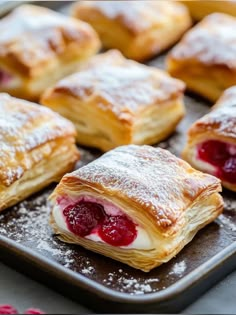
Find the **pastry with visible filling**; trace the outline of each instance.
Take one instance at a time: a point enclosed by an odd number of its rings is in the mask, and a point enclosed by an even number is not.
[[[184,81],[187,85],[188,89],[208,99],[214,103],[226,88],[236,84],[236,31],[236,18],[225,14],[217,13],[208,16],[187,33],[176,47],[168,54],[167,63],[168,70],[172,76],[176,77]]]
[[[192,16],[195,20],[200,20],[211,13],[218,12],[224,13],[232,15],[236,17],[236,1],[234,0],[222,0],[224,1],[218,0],[216,1],[212,0],[208,1],[204,0],[183,0],[182,3],[187,6]]]
[[[168,1],[79,1],[73,6],[72,15],[91,24],[98,33],[105,48],[115,48],[120,50],[126,57],[140,61],[150,58],[168,48],[177,42],[183,34],[191,25],[191,19],[188,11],[186,7],[179,3]]]
[[[50,184],[55,181],[59,181],[66,172],[72,171],[75,163],[80,157],[75,145],[75,130],[72,123],[45,107],[26,101],[10,97],[8,94],[0,93],[0,211],[15,204]]]
[[[78,72],[60,81],[53,87],[46,91],[42,97],[41,103],[58,112],[75,123],[77,131],[77,140],[79,144],[98,148],[105,151],[121,145],[134,143],[137,144],[152,144],[160,141],[167,137],[175,130],[176,126],[183,116],[185,112],[183,101],[184,82],[171,78],[168,74],[161,70],[143,65],[131,60],[127,60],[117,51],[114,50],[94,57]]]
[[[231,190],[236,191],[236,85],[226,90],[213,108],[210,113],[201,118],[192,125],[188,133],[188,141],[183,153],[183,158],[196,168],[216,176],[221,179],[224,186]]]
[[[45,89],[63,77],[75,71],[76,67],[82,62],[97,52],[100,47],[100,42],[98,37],[94,30],[86,23],[63,15],[45,8],[32,5],[22,5],[14,10],[7,16],[0,20],[0,92],[6,92],[12,95],[23,98],[33,100],[37,100]]]
[[[168,261],[176,255],[184,246],[190,242],[198,231],[213,220],[222,212],[223,202],[219,193],[221,189],[220,180],[210,175],[197,171],[184,161],[176,157],[166,150],[149,146],[128,145],[117,148],[105,154],[100,158],[70,174],[65,175],[50,198],[52,207],[51,224],[56,234],[62,241],[77,244],[146,272]]]

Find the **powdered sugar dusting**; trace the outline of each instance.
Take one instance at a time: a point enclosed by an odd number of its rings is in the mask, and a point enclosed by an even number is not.
[[[112,288],[117,283],[122,286],[120,287],[123,288],[119,291],[123,292],[130,291],[131,296],[132,295],[141,295],[147,293],[155,292],[158,290],[151,286],[157,283],[160,281],[159,278],[153,278],[148,279],[148,278],[144,281],[142,281],[136,278],[131,276],[127,273],[120,269],[118,272],[111,272],[108,274],[108,278],[103,280],[103,283]]]
[[[182,276],[186,270],[187,267],[185,261],[180,261],[182,262],[175,263],[173,267],[173,270],[168,274],[173,275]]]

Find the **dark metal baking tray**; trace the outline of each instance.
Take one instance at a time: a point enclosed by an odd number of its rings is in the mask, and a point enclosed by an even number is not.
[[[7,264],[85,305],[90,309],[97,312],[120,313],[152,313],[177,313],[197,298],[236,267],[236,194],[225,190],[223,194],[225,204],[224,213],[214,222],[199,232],[192,242],[182,250],[176,258],[148,273],[144,273],[102,256],[95,254],[77,246],[62,243],[53,235],[48,223],[49,209],[46,201],[48,196],[55,186],[52,186],[14,207],[0,214],[0,259]],[[187,116],[178,127],[176,133],[166,141],[157,145],[168,150],[179,156],[185,142],[186,131],[191,123],[209,111],[209,104],[193,96],[186,96],[185,101],[187,109]],[[82,158],[77,167],[81,166],[98,157],[102,153],[98,151],[81,148]],[[150,65],[164,67],[164,55],[149,62]]]

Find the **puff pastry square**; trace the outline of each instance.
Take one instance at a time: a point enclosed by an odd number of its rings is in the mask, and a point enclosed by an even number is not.
[[[223,185],[229,189],[236,191],[236,85],[226,90],[211,111],[211,112],[194,123],[191,127],[188,134],[188,141],[183,153],[183,158],[186,160],[196,168],[209,173],[218,177],[222,180]]]
[[[200,20],[206,16],[212,13],[219,12],[232,15],[236,17],[236,1],[234,0],[222,0],[224,1],[218,0],[216,1],[212,0],[208,1],[204,0],[183,0],[182,3],[187,6],[190,12],[192,17],[196,20]]]
[[[78,64],[97,52],[100,47],[100,41],[94,30],[86,23],[63,15],[50,10],[46,8],[29,5],[24,5],[17,8],[4,18],[0,20],[0,92],[6,92],[14,96],[32,100],[37,100],[45,89],[63,77],[75,71]]]
[[[236,26],[236,18],[222,13],[216,13],[210,15],[205,18],[184,36],[180,42],[171,52],[168,57],[167,62],[168,71],[175,77],[179,78],[186,82],[188,88],[193,91],[214,102],[218,99],[223,91],[227,88],[236,84],[236,34],[235,30]]]
[[[72,15],[91,24],[98,33],[105,48],[115,48],[120,50],[126,57],[140,61],[150,58],[168,48],[180,39],[183,34],[191,25],[191,19],[188,11],[186,7],[179,3],[168,1],[79,1],[73,6]]]
[[[185,111],[183,103],[183,97],[184,83],[172,78],[166,73],[160,70],[142,65],[130,60],[125,59],[118,51],[108,51],[110,52],[93,57],[90,62],[77,73],[70,76],[60,81],[56,85],[45,92],[41,100],[41,103],[51,108],[73,121],[77,130],[77,140],[79,144],[98,148],[104,151],[109,150],[117,146],[131,143],[140,144],[151,144],[156,143],[162,140],[172,133],[178,123],[184,115]]]
[[[223,206],[222,198],[218,192],[221,191],[220,180],[210,175],[204,174],[191,168],[189,164],[179,159],[166,150],[149,146],[142,146],[130,145],[117,148],[105,154],[100,158],[72,173],[64,176],[50,198],[52,207],[51,224],[58,237],[63,241],[78,244],[86,248],[147,272],[159,265],[168,261],[178,253],[185,245],[191,241],[197,232],[207,224],[211,222],[221,213]]]
[[[75,130],[73,125],[68,121],[49,109],[39,105],[11,97],[8,94],[0,93],[0,211],[15,204],[43,188],[54,181],[59,181],[64,174],[72,170],[76,161],[79,157],[75,144]]]

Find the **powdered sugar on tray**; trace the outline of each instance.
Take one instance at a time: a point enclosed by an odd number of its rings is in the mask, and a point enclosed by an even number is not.
[[[172,270],[169,274],[172,275],[182,276],[186,270],[187,268],[185,261],[182,261],[178,263],[175,263]]]
[[[73,251],[67,249],[65,244],[61,243],[52,237],[52,232],[48,223],[49,219],[50,209],[47,199],[51,191],[49,191],[36,198],[22,202],[17,206],[13,207],[12,211],[8,211],[0,215],[0,233],[19,243],[30,244],[34,243],[34,249],[49,256],[54,256],[58,257],[65,267],[69,267],[74,261],[71,257]],[[5,224],[1,224],[2,220]]]
[[[153,287],[152,288],[152,284],[156,284],[160,281],[159,278],[152,278],[148,279],[148,278],[144,281],[140,279],[140,280],[131,276],[127,273],[125,272],[121,269],[119,269],[118,273],[116,272],[110,272],[108,275],[107,279],[104,279],[103,282],[106,286],[108,286],[112,288],[114,284],[118,285],[117,284],[121,287],[120,291],[123,292],[130,292],[131,295],[141,295],[147,293],[151,293],[158,291],[158,289]]]

